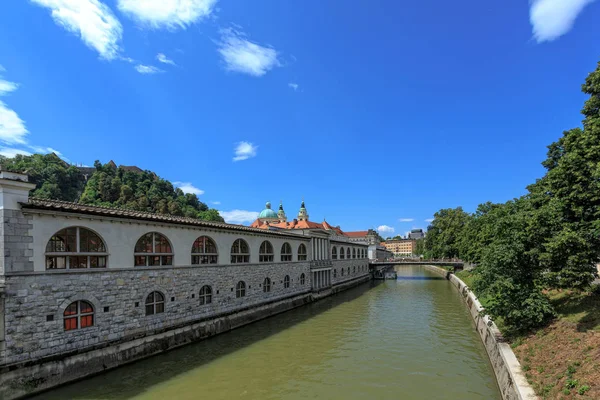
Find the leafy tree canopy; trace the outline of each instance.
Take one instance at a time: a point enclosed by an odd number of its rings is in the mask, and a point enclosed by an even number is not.
[[[0,166],[4,169],[28,174],[32,183],[36,183],[36,187],[32,192],[32,196],[42,198],[76,202],[93,205],[124,208],[134,210],[189,217],[213,221],[223,221],[217,210],[208,208],[206,204],[200,201],[195,194],[185,193],[179,188],[174,188],[172,183],[159,177],[151,171],[130,171],[111,162],[103,165],[99,161],[95,162],[91,175],[86,177],[80,169],[67,163],[54,154],[35,154],[30,156],[18,155],[14,158],[0,157]]]

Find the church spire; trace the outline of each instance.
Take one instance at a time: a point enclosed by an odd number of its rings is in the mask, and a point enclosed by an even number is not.
[[[280,222],[287,222],[287,218],[283,208],[282,201],[280,201],[279,209],[277,214]]]
[[[305,207],[304,199],[303,198],[301,205],[298,215],[298,220],[301,221],[308,221],[309,217],[307,213],[307,211]]]

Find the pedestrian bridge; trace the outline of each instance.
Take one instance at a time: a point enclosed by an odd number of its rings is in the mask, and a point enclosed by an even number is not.
[[[368,265],[375,266],[383,266],[406,265],[428,265],[447,266],[451,266],[455,268],[460,268],[464,267],[464,262],[460,261],[436,261],[398,260],[383,260],[379,261],[371,260]]]

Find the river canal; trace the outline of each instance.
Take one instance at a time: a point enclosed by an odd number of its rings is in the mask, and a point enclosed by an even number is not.
[[[492,368],[469,315],[458,294],[449,282],[419,267],[397,267],[398,280],[366,284],[329,298],[210,339],[191,345],[41,394],[35,399],[120,399],[164,399],[168,400],[211,399],[443,399],[451,400],[501,399]]]

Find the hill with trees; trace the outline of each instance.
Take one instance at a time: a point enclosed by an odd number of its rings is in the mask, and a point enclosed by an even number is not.
[[[102,206],[115,207],[141,211],[190,217],[211,221],[223,221],[217,210],[211,209],[194,194],[185,193],[170,182],[157,176],[154,172],[133,167],[116,166],[112,161],[106,164],[96,161],[93,168],[81,168],[68,164],[53,153],[44,155],[36,154],[30,156],[18,155],[13,158],[0,157],[0,167],[6,170],[27,173],[31,182],[37,184],[31,195],[35,197]]]

